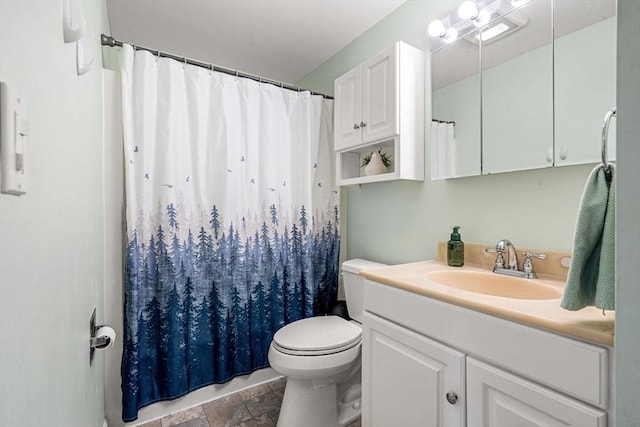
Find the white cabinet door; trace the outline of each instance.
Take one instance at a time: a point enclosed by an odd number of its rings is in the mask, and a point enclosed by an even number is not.
[[[399,112],[398,105],[398,80],[397,76],[399,59],[398,54],[399,45],[397,43],[362,64],[363,93],[362,108],[362,121],[361,126],[363,143],[375,141],[398,134],[398,116]]]
[[[361,67],[357,67],[336,79],[334,90],[335,107],[334,116],[335,118],[334,147],[336,151],[360,145],[362,137],[360,127],[362,120],[362,88]]]
[[[600,410],[504,371],[467,357],[467,409],[468,427],[565,427],[569,426],[582,427],[605,427],[607,423],[606,413]]]
[[[461,427],[465,426],[465,355],[402,327],[369,313],[365,312],[363,327],[363,391],[362,424],[368,427]]]

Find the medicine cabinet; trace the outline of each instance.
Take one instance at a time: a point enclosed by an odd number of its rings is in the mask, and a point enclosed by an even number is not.
[[[608,110],[615,106],[616,74],[616,0],[589,2],[554,0],[531,0],[523,6],[512,10],[496,20],[431,53],[432,87],[432,119],[454,123],[454,143],[447,152],[445,161],[452,165],[449,175],[431,178],[462,177],[597,162],[601,159],[600,137],[603,119]],[[490,31],[501,23],[516,25],[518,29],[504,36],[483,40]],[[609,159],[615,158],[615,130],[610,130]],[[432,156],[432,170],[443,160],[443,156]],[[431,144],[442,144],[432,137]]]

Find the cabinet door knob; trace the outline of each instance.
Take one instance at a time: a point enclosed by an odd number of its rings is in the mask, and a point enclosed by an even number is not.
[[[366,123],[362,121],[360,123],[360,127],[366,127]]]
[[[457,403],[458,398],[457,394],[454,392],[449,392],[446,394],[446,398],[449,403],[453,405]]]
[[[566,160],[568,156],[568,148],[565,146],[561,146],[559,152],[559,156],[561,160]]]
[[[356,131],[358,129],[361,127],[357,124],[354,124],[353,127]]]

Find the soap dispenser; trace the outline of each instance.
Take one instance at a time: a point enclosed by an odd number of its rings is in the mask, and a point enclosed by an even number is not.
[[[461,226],[453,226],[453,231],[447,244],[447,262],[449,266],[460,267],[464,265],[464,242],[461,241],[461,237],[458,231]]]

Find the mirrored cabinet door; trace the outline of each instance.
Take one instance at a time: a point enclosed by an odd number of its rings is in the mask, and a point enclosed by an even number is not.
[[[553,47],[552,0],[536,0],[519,9],[514,10],[481,29],[482,97],[482,173],[487,174],[549,167],[553,166]],[[519,25],[518,29],[501,37],[490,38],[494,28],[502,25],[509,26]]]
[[[554,8],[554,36],[555,130],[555,166],[597,162],[601,161],[601,130],[604,116],[616,103],[616,0],[602,0],[597,2],[573,1],[556,1]],[[616,120],[612,120],[608,135],[608,160],[615,160],[615,128]]]
[[[432,115],[433,119],[431,131],[431,178],[436,179],[481,175],[481,140],[480,67],[479,44],[471,42],[467,39],[460,39],[446,48],[433,53],[431,58],[432,72]]]

